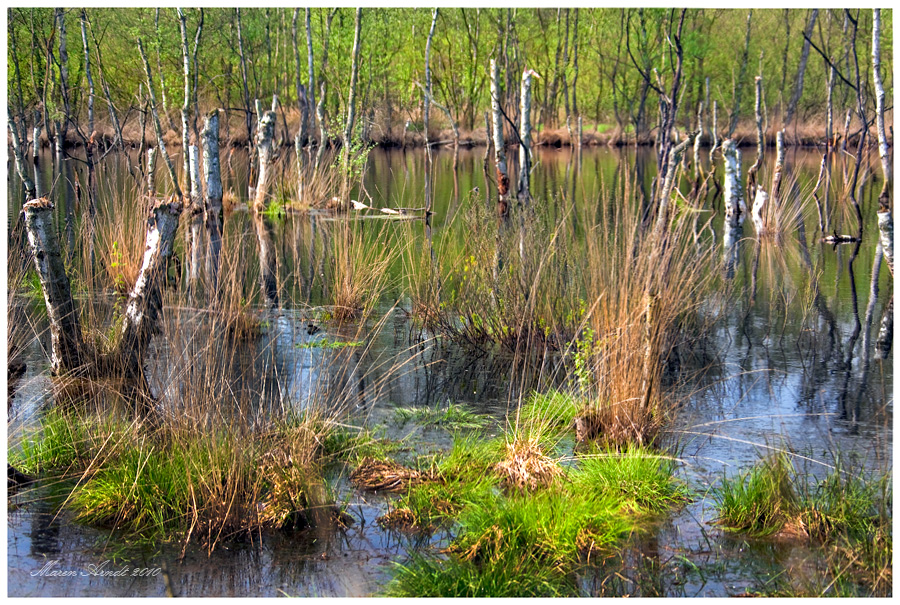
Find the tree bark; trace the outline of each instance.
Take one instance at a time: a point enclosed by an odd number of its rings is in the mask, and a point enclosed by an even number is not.
[[[273,111],[267,111],[262,114],[257,127],[257,139],[256,143],[259,163],[258,177],[253,209],[257,212],[263,212],[267,208],[270,197],[268,191],[272,177],[272,163],[274,130],[276,116]]]
[[[241,74],[243,87],[243,95],[245,115],[245,123],[247,134],[248,146],[252,147],[253,142],[252,133],[252,111],[250,95],[248,86],[249,78],[243,43],[242,28],[240,8],[235,8],[236,25]]]
[[[34,109],[33,114],[33,126],[32,149],[33,164],[38,165],[39,161],[41,129],[40,120],[40,112]]]
[[[685,151],[690,144],[697,133],[693,132],[683,141],[674,147],[670,153],[668,169],[660,191],[657,221],[654,230],[656,235],[657,241],[661,241],[665,235],[667,227],[670,221],[671,209],[671,197],[672,191],[675,186],[677,168]]]
[[[431,47],[438,16],[438,7],[432,10],[432,21],[426,43],[425,56],[425,91],[423,109],[423,117],[425,141],[426,148],[430,146],[430,136],[429,132],[430,126],[430,108],[432,93],[432,84],[430,64]]]
[[[355,121],[357,88],[359,65],[359,57],[361,37],[361,22],[362,8],[356,8],[354,38],[351,65],[351,71],[347,105],[347,117],[343,140],[343,173],[345,184],[344,196],[348,195],[349,181],[351,143]]]
[[[51,370],[54,375],[77,372],[83,367],[82,350],[82,333],[77,311],[72,298],[69,281],[61,254],[58,239],[53,224],[53,203],[45,197],[26,203],[23,208],[27,233],[37,271],[41,284],[50,325],[51,341]]]
[[[325,122],[325,113],[324,106],[327,87],[327,82],[325,76],[328,63],[328,51],[330,39],[332,21],[338,9],[336,8],[328,12],[326,19],[326,28],[323,45],[323,54],[320,83],[320,97],[316,109],[316,116],[319,123],[320,137],[316,158],[315,170],[318,170],[324,155],[325,148],[328,141],[328,135]]]
[[[186,16],[181,8],[177,8],[182,48],[184,91],[183,102],[181,111],[182,131],[183,172],[185,185],[184,190],[193,192],[192,175],[190,151],[189,121],[190,101],[191,96],[190,89],[190,58],[187,35]]]
[[[196,291],[196,286],[199,281],[201,273],[200,269],[202,262],[202,233],[204,208],[200,174],[199,149],[192,144],[189,148],[189,166],[191,174],[191,204],[190,208],[191,222],[190,226],[191,238],[189,277],[192,292]]]
[[[721,147],[725,166],[724,175],[724,201],[726,222],[730,225],[737,225],[743,222],[746,211],[742,195],[743,190],[741,184],[741,155],[733,139],[726,139]]]
[[[876,125],[878,141],[879,154],[882,166],[883,184],[879,197],[881,207],[889,207],[892,178],[892,167],[886,135],[884,116],[885,110],[885,92],[880,71],[881,55],[881,45],[880,41],[881,27],[881,10],[876,8],[873,12],[873,30],[872,51],[874,82],[876,97]]]
[[[875,358],[879,360],[884,360],[889,356],[892,344],[893,322],[893,299],[892,296],[884,310],[883,315],[875,345]]]
[[[755,80],[755,88],[756,92],[755,99],[755,115],[757,135],[757,159],[747,172],[747,200],[755,193],[757,183],[756,176],[758,171],[762,164],[764,155],[765,143],[763,128],[763,119],[761,111],[762,85],[762,76],[757,76]]]
[[[789,102],[784,122],[784,128],[787,128],[791,123],[803,91],[804,79],[810,48],[810,37],[812,33],[818,13],[818,9],[812,9],[811,13],[804,36],[804,42],[801,53],[801,56],[795,81],[793,93]]]
[[[147,150],[147,185],[148,197],[155,197],[156,193],[155,188],[155,179],[156,165],[157,147],[152,147]]]
[[[520,126],[519,167],[518,200],[528,206],[531,200],[530,193],[531,151],[531,109],[532,99],[531,88],[533,75],[538,75],[531,69],[523,71],[521,87]]]
[[[166,149],[161,126],[158,114],[156,110],[156,103],[155,96],[150,68],[143,47],[140,37],[138,43],[139,52],[143,62],[147,79],[148,88],[150,100],[150,106],[157,138],[157,143],[167,167],[178,199],[182,200],[184,196],[178,182],[174,167]]]
[[[313,52],[311,17],[310,9],[306,7],[305,12],[306,38],[307,44],[308,80],[308,107],[316,108],[315,93],[314,57]],[[309,133],[315,132],[315,114],[311,112],[309,118]]]
[[[218,291],[218,279],[219,259],[221,247],[222,206],[223,190],[221,178],[218,136],[219,130],[218,110],[213,110],[206,117],[201,135],[203,139],[203,159],[206,181],[205,215],[209,247],[206,263],[206,274],[213,292]]]
[[[141,267],[135,284],[126,304],[123,323],[120,332],[120,340],[117,350],[124,365],[123,369],[126,377],[143,379],[142,363],[151,339],[158,326],[159,317],[162,307],[162,290],[166,277],[168,262],[171,257],[182,210],[182,199],[173,197],[168,200],[158,200],[152,209],[148,218],[145,250]]]
[[[68,77],[67,31],[66,33],[65,15],[64,8],[55,9],[57,25],[59,33],[59,61],[60,93],[62,98],[64,110],[64,117],[58,130],[57,142],[57,148],[60,150],[64,148],[69,124],[71,117]]]
[[[735,131],[740,114],[740,109],[744,79],[745,77],[749,54],[751,32],[752,14],[752,9],[750,9],[747,16],[747,20],[745,40],[745,45],[734,97],[734,108],[731,117],[728,131],[724,138],[731,138]]]
[[[893,276],[893,227],[892,210],[888,207],[881,210],[877,213],[879,232],[879,238],[888,267]]]
[[[84,8],[81,11],[81,29],[85,58],[85,72],[89,87],[88,108],[88,130],[91,141],[93,142],[94,136],[94,99],[95,97],[94,84],[90,67],[90,57],[86,26],[86,14]]]
[[[508,214],[509,181],[503,134],[503,124],[501,120],[502,113],[500,102],[501,98],[499,64],[496,60],[491,59],[491,97],[494,153],[495,157],[495,165],[498,193],[498,215],[505,218]]]
[[[7,112],[8,122],[8,126],[11,134],[16,168],[17,173],[22,181],[25,192],[26,201],[34,199],[36,194],[34,181],[31,180],[25,167],[26,166],[24,158],[22,144],[19,138],[19,133],[11,112]]]

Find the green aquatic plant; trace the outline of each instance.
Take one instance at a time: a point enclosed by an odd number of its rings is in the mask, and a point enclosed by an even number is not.
[[[396,408],[394,414],[400,423],[415,422],[424,426],[443,426],[453,429],[479,429],[484,428],[490,424],[491,420],[488,416],[469,411],[464,405],[459,404],[447,403],[446,407],[435,408],[421,407]]]
[[[748,471],[742,472],[733,478],[725,478],[714,492],[719,514],[718,523],[730,531],[745,532],[754,536],[765,536],[780,532],[789,520],[794,519],[800,510],[800,501],[793,485],[795,471],[788,456],[779,452],[761,461]]]

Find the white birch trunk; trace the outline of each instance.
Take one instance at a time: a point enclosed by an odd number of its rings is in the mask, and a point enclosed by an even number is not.
[[[356,10],[354,38],[351,65],[351,74],[347,105],[347,119],[344,132],[343,143],[343,163],[345,186],[350,185],[346,181],[349,177],[350,150],[355,120],[356,108],[356,100],[359,65],[360,40],[361,36],[361,20],[362,8],[357,8]]]
[[[891,210],[888,208],[877,212],[879,232],[879,238],[883,251],[885,260],[886,260],[891,273],[893,276],[893,223]]]
[[[223,191],[221,176],[218,137],[219,131],[218,110],[214,110],[206,117],[201,135],[203,139],[203,160],[206,184],[205,213],[209,250],[206,259],[206,274],[213,292],[217,291],[218,281],[219,258],[221,247],[222,205]]]
[[[697,133],[695,132],[688,135],[686,139],[674,147],[670,153],[667,173],[661,189],[655,231],[657,238],[661,238],[664,234],[670,219],[671,209],[671,197],[672,191],[675,187],[677,169],[683,155]]]
[[[149,64],[146,58],[141,39],[138,39],[138,47],[145,69],[145,73],[147,77],[148,89],[150,100],[150,105],[158,146],[161,152],[169,173],[177,196],[179,200],[183,200],[183,194],[178,181],[171,159],[166,150],[163,134],[156,106],[155,96]]]
[[[22,181],[25,192],[26,201],[34,199],[36,194],[34,183],[26,171],[22,145],[19,138],[17,127],[11,113],[8,112],[8,126],[11,133],[12,142],[16,168],[17,173]]]
[[[772,186],[770,198],[777,208],[780,204],[780,194],[783,177],[785,161],[784,128],[776,133],[776,160],[774,170]]]
[[[53,203],[44,197],[27,203],[23,207],[27,234],[44,297],[51,332],[51,370],[54,375],[76,371],[83,363],[81,354],[82,342],[81,330],[77,312],[71,294],[70,286],[53,223]]]
[[[889,356],[892,344],[893,324],[893,298],[891,298],[885,308],[879,330],[875,345],[875,359],[884,360]]]
[[[501,120],[500,92],[500,69],[497,60],[491,59],[491,100],[493,123],[493,138],[495,161],[496,176],[498,191],[498,213],[502,216],[506,216],[508,209],[509,182],[503,136],[503,124]]]
[[[276,117],[274,112],[267,110],[259,121],[257,130],[258,176],[254,205],[254,209],[258,212],[264,211],[268,207],[269,197],[268,191],[271,179],[273,142]]]
[[[724,184],[724,201],[726,221],[731,225],[741,224],[744,220],[745,206],[742,195],[741,177],[740,168],[741,164],[740,159],[741,155],[733,139],[726,139],[722,146],[722,153],[725,167]]]
[[[766,232],[769,195],[762,186],[758,186],[756,192],[751,211],[751,215],[753,222],[758,234],[762,234]]]
[[[85,72],[89,87],[88,108],[88,126],[89,136],[93,141],[94,127],[94,100],[95,96],[94,85],[90,67],[90,59],[89,48],[86,29],[86,14],[84,8],[81,11],[81,28],[85,58]]]
[[[521,141],[519,149],[519,172],[518,195],[521,201],[527,204],[530,200],[531,145],[531,120],[530,122],[532,96],[531,92],[532,76],[537,74],[532,70],[525,70],[522,75],[520,109],[520,135]]]
[[[879,154],[882,166],[883,176],[883,186],[879,196],[879,200],[882,206],[887,206],[890,196],[892,177],[892,169],[886,135],[884,116],[885,108],[885,92],[880,71],[881,53],[880,35],[881,31],[881,10],[876,8],[873,12],[873,31],[872,50],[874,81],[876,96],[876,124]]]
[[[129,295],[125,310],[118,348],[118,352],[125,365],[126,375],[142,376],[141,363],[152,336],[158,328],[158,321],[162,306],[162,291],[166,278],[168,262],[171,257],[182,210],[182,200],[173,197],[169,200],[157,201],[150,213],[148,220],[144,254],[141,267],[133,289]]]
[[[701,173],[700,148],[702,138],[704,134],[703,125],[703,111],[704,107],[703,102],[700,102],[698,106],[697,119],[697,127],[698,133],[694,141],[693,149],[694,165],[694,171],[695,179],[699,180]]]
[[[199,149],[192,144],[189,148],[189,157],[191,177],[191,222],[190,226],[191,234],[191,248],[189,276],[192,289],[200,278],[200,269],[202,262],[203,198],[200,177]]]
[[[33,130],[32,153],[34,163],[38,165],[39,159],[41,130],[40,119],[40,114],[36,109],[33,113]]]
[[[147,182],[148,196],[152,198],[156,195],[155,188],[155,179],[156,165],[157,147],[152,147],[147,150],[147,164],[148,168],[147,173]]]

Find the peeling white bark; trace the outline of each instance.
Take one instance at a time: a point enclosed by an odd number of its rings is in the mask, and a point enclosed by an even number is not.
[[[206,274],[213,292],[217,290],[219,261],[221,246],[222,205],[223,191],[221,176],[218,137],[219,129],[218,110],[214,110],[205,118],[204,127],[201,133],[203,141],[203,161],[205,172],[206,189],[205,208],[205,215],[209,247],[206,263]]]
[[[758,186],[752,207],[751,215],[755,228],[760,235],[766,231],[766,219],[769,196],[762,186]]]
[[[892,212],[888,209],[883,211],[878,212],[879,239],[883,250],[885,260],[886,260],[891,273],[893,276],[893,227]]]
[[[732,139],[727,139],[722,145],[722,150],[725,167],[724,184],[724,200],[726,221],[731,225],[743,223],[746,210],[742,195],[740,163],[740,152]]]
[[[496,60],[491,59],[491,101],[493,124],[492,132],[493,138],[497,184],[499,197],[498,202],[498,212],[505,217],[508,207],[509,182],[503,136],[503,124],[501,120],[500,95],[500,72],[499,65]]]
[[[192,287],[200,279],[200,267],[202,263],[202,242],[203,214],[202,191],[200,178],[199,149],[192,144],[189,148],[189,160],[191,183],[191,222],[190,226],[191,234],[191,248],[189,276]]]
[[[151,211],[148,220],[145,249],[140,271],[133,289],[129,295],[120,332],[120,339],[118,351],[125,363],[125,370],[136,375],[140,373],[140,364],[153,334],[158,327],[158,319],[162,306],[162,290],[166,277],[168,262],[171,256],[182,209],[182,203],[176,196],[167,201],[158,201]]]
[[[19,138],[18,130],[11,113],[8,112],[8,126],[11,134],[16,170],[23,184],[25,192],[26,201],[34,199],[36,194],[34,184],[25,168],[25,162],[23,154],[22,144]]]
[[[268,205],[269,198],[268,191],[271,179],[271,169],[273,150],[274,129],[276,118],[275,112],[266,111],[259,120],[257,134],[257,145],[259,169],[254,205],[254,209],[259,212],[265,210]]]
[[[885,91],[880,72],[881,52],[880,36],[881,30],[881,14],[880,9],[873,9],[873,34],[872,49],[874,80],[876,96],[876,125],[879,154],[882,166],[883,178],[883,186],[879,198],[882,206],[886,206],[890,197],[892,177],[892,169],[886,135],[884,116],[885,110]]]
[[[531,96],[532,76],[537,74],[531,69],[524,71],[522,77],[520,107],[520,135],[521,141],[519,149],[519,174],[518,195],[521,200],[527,203],[530,199],[530,173],[532,165],[531,156]]]
[[[81,330],[77,312],[71,294],[69,283],[53,223],[53,203],[45,197],[26,203],[23,208],[26,224],[26,229],[45,301],[50,326],[51,340],[51,370],[55,375],[77,371],[82,365],[81,349],[82,345]]]

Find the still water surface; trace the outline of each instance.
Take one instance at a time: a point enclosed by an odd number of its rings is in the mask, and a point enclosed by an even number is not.
[[[796,463],[816,474],[824,472],[838,451],[871,468],[892,468],[892,353],[883,361],[874,358],[874,342],[885,305],[892,295],[892,281],[885,265],[875,277],[877,186],[865,186],[862,199],[867,236],[858,248],[820,244],[815,205],[804,206],[806,253],[795,235],[780,245],[758,242],[752,225],[745,223],[729,299],[710,300],[710,312],[720,315],[703,351],[711,362],[702,378],[684,388],[686,400],[671,431],[672,447],[680,461],[678,473],[699,496],[624,554],[622,585],[608,582],[608,574],[584,577],[585,594],[655,594],[673,596],[726,596],[756,589],[788,568],[815,575],[823,562],[814,550],[789,544],[750,545],[726,537],[710,523],[716,516],[709,490],[724,474],[733,475],[773,448],[794,451]],[[412,536],[380,528],[374,520],[388,509],[389,499],[353,491],[344,478],[336,478],[336,489],[357,521],[350,529],[265,535],[224,545],[211,554],[198,548],[128,546],[110,533],[72,523],[47,497],[11,498],[8,522],[9,596],[165,596],[162,577],[100,577],[89,574],[90,567],[110,560],[107,569],[166,567],[179,596],[352,596],[376,594],[390,578],[392,566],[416,550],[449,542],[451,535]],[[272,385],[244,385],[299,406],[327,390],[352,403],[349,423],[379,425],[387,438],[404,439],[414,454],[448,447],[452,439],[445,431],[399,424],[394,407],[439,406],[451,401],[494,416],[498,433],[508,412],[537,378],[523,381],[507,358],[473,354],[420,336],[401,309],[382,308],[390,317],[383,327],[367,335],[367,347],[340,352],[296,346],[314,339],[349,340],[359,334],[354,327],[323,326],[323,332],[310,336],[306,330],[315,306],[326,300],[323,272],[327,216],[289,215],[272,226],[279,251],[282,307],[271,314],[267,333],[257,346],[276,370]],[[614,150],[586,148],[580,156],[569,150],[537,150],[532,185],[541,212],[560,218],[573,209],[595,208],[603,190],[626,178],[649,192],[653,163],[650,150]],[[433,234],[465,239],[459,218],[470,204],[485,203],[494,186],[483,170],[483,149],[435,152]],[[425,196],[422,151],[372,150],[363,186],[352,194],[373,207],[421,207]],[[27,372],[10,408],[10,441],[38,419],[47,397],[47,338],[33,340],[26,354]],[[86,180],[79,165],[58,170],[48,156],[42,163],[42,187],[57,199],[61,237],[74,238],[81,209],[78,189]],[[787,161],[798,191],[809,191],[819,171],[819,152],[791,149]],[[246,199],[246,164],[238,153],[224,179],[239,199]],[[165,360],[174,353],[161,343],[149,375],[157,389],[168,384]],[[834,231],[852,233],[852,222],[841,208],[837,183],[830,194]],[[722,248],[721,200],[711,224],[699,241]],[[226,218],[226,233],[252,233],[246,212],[237,211]],[[14,222],[20,204],[21,185],[10,184],[7,216]],[[127,196],[126,177],[100,186],[100,194]],[[76,577],[48,577],[39,570],[56,561],[56,569],[77,571]],[[644,568],[665,569],[650,585],[638,578]],[[401,235],[425,236],[424,224],[408,224]],[[256,255],[253,238],[245,236],[246,254]],[[746,152],[744,174],[752,160]]]

